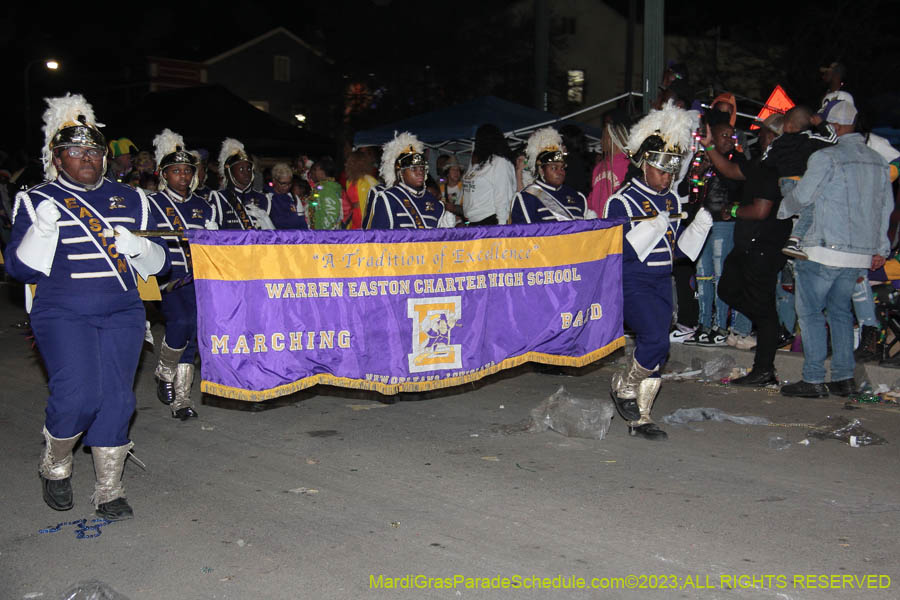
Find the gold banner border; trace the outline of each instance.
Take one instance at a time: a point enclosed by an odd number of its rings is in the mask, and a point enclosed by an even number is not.
[[[254,402],[259,402],[276,398],[300,391],[319,384],[355,389],[376,391],[384,395],[392,395],[403,392],[421,392],[451,387],[479,380],[489,375],[529,362],[534,362],[558,366],[581,367],[607,356],[616,350],[625,346],[625,337],[621,336],[605,346],[580,357],[561,356],[536,352],[529,352],[503,361],[486,369],[466,375],[433,381],[415,382],[406,382],[395,384],[387,384],[380,382],[340,377],[325,373],[312,376],[287,384],[266,390],[256,391],[227,386],[203,380],[200,385],[202,392],[225,398]]]

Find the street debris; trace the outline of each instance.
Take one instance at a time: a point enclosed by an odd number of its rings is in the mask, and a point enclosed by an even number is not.
[[[603,440],[608,431],[614,412],[614,407],[611,401],[605,398],[584,399],[573,396],[562,385],[555,393],[547,398],[531,411],[531,423],[527,431],[540,432],[550,429],[567,437],[574,437]]]
[[[880,436],[863,428],[859,419],[848,420],[846,417],[829,415],[808,432],[808,436],[819,439],[836,439],[855,447],[886,444],[887,440]]]
[[[768,441],[768,448],[776,450],[782,450],[787,449],[793,444],[788,440],[781,436],[776,435],[770,437]]]
[[[663,417],[662,420],[665,424],[671,425],[705,421],[716,421],[721,422],[728,421],[744,425],[768,425],[772,422],[767,418],[755,416],[740,416],[728,414],[717,408],[679,408],[671,414]]]
[[[98,580],[86,580],[78,583],[66,589],[60,600],[129,600],[126,596],[118,593],[105,583]]]
[[[303,487],[299,487],[294,489],[288,490],[291,493],[302,495],[315,495],[319,493],[319,490],[311,488]]]

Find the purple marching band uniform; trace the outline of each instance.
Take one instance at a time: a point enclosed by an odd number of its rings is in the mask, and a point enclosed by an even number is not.
[[[221,229],[239,229],[248,230],[257,228],[251,215],[253,207],[268,206],[268,200],[264,194],[253,189],[249,186],[243,190],[236,188],[233,183],[229,183],[225,189],[211,192],[208,203],[216,210],[217,222]]]
[[[93,500],[98,516],[111,520],[133,517],[121,480],[127,453],[133,445],[128,436],[129,422],[135,410],[134,379],[143,344],[145,313],[137,287],[138,276],[145,280],[166,268],[166,254],[159,244],[130,234],[130,230],[147,229],[150,208],[143,192],[103,178],[107,142],[96,127],[92,108],[79,94],[47,99],[49,107],[44,115],[46,137],[43,158],[47,181],[17,195],[10,243],[6,250],[6,269],[13,278],[36,285],[34,299],[26,295],[33,332],[50,379],[44,433],[46,443],[39,470],[45,502],[56,511],[73,508],[72,475],[73,449],[82,433],[84,445],[91,447],[96,478]]]
[[[308,224],[300,201],[291,193],[277,193],[271,192],[266,195],[267,203],[261,206],[269,216],[276,229],[282,230],[283,229],[304,230],[308,229]]]
[[[644,261],[640,260],[630,243],[623,244],[623,297],[625,322],[636,334],[634,358],[639,364],[652,371],[651,377],[659,377],[659,371],[665,363],[669,350],[669,332],[673,311],[672,287],[671,278],[678,233],[683,229],[680,220],[670,221],[668,228]],[[638,179],[633,179],[609,199],[604,210],[604,218],[647,216],[655,216],[661,212],[681,213],[681,202],[673,192],[657,193]],[[624,234],[634,228],[638,223],[632,222],[623,224]]]
[[[424,145],[413,135],[405,132],[398,135],[392,140],[384,145],[380,173],[386,184],[386,189],[373,189],[369,194],[367,210],[368,216],[364,223],[365,229],[403,229],[407,228],[426,229],[441,227],[453,227],[455,223],[455,216],[444,208],[443,204],[432,195],[425,187],[425,177],[427,173],[427,162],[424,157]]]
[[[554,129],[549,127],[535,131],[530,137],[526,146],[526,164],[537,175],[537,179],[517,194],[512,201],[509,220],[511,224],[580,220],[597,218],[596,213],[588,208],[585,196],[563,183],[565,178],[566,156],[560,134]]]
[[[628,423],[630,434],[653,440],[666,439],[667,435],[650,418],[651,409],[661,386],[660,371],[667,359],[673,308],[671,276],[675,255],[681,252],[693,260],[699,255],[712,224],[712,217],[706,209],[700,209],[691,225],[684,227],[680,218],[670,219],[668,215],[681,213],[681,200],[671,191],[673,180],[681,169],[684,153],[691,145],[691,133],[697,126],[696,112],[675,108],[670,101],[662,110],[653,110],[633,127],[629,135],[628,148],[632,162],[641,171],[607,201],[603,218],[625,218],[623,252],[623,320],[636,333],[634,353],[630,367],[623,373],[618,373],[612,378],[611,395],[620,414]],[[637,217],[652,217],[638,222],[630,220]]]
[[[252,189],[253,173],[253,162],[240,141],[227,137],[223,142],[219,157],[219,168],[227,184],[224,189],[211,192],[208,202],[215,207],[219,228],[224,229],[265,229],[270,230],[275,228],[269,216],[269,199],[261,192]]]
[[[550,221],[581,220],[591,217],[592,212],[587,207],[587,203],[584,195],[565,185],[555,188],[542,181],[537,181],[519,192],[514,199],[510,215],[510,223],[530,223]]]
[[[366,229],[395,229],[410,228],[427,229],[447,225],[438,225],[445,213],[444,206],[427,190],[416,191],[402,182],[380,192],[372,199],[373,203],[369,218],[366,224]]]
[[[171,261],[171,269],[167,278],[160,281],[162,310],[165,320],[165,334],[160,351],[160,359],[156,370],[158,397],[172,409],[173,416],[183,419],[197,416],[191,401],[191,387],[193,380],[195,359],[197,351],[197,311],[190,252],[190,246],[187,241],[174,236],[164,238]],[[215,221],[215,209],[198,196],[191,194],[185,199],[169,187],[149,197],[155,222],[153,228],[180,231],[191,229],[205,229],[208,222]]]

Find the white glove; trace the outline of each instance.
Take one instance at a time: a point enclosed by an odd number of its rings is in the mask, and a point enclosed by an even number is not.
[[[54,202],[47,200],[40,203],[35,210],[35,220],[33,224],[44,237],[49,237],[58,233],[58,220],[62,217]]]
[[[207,219],[204,224],[204,228],[207,230],[218,230],[219,226],[217,222],[211,219]]]
[[[126,228],[120,224],[114,227],[116,243],[115,243],[117,250],[121,253],[133,258],[141,254],[146,251],[151,242],[145,238],[141,238],[134,235]]]
[[[26,231],[16,251],[16,255],[22,263],[35,270],[49,276],[58,242],[59,231],[57,221],[62,217],[54,202],[46,200],[39,204],[35,211],[35,218],[33,223]]]
[[[684,231],[679,237],[677,244],[687,257],[693,261],[697,259],[704,245],[707,235],[713,224],[713,217],[707,209],[701,208],[696,215],[692,223]]]
[[[625,236],[627,240],[635,251],[639,260],[643,262],[663,237],[669,227],[669,211],[662,211],[653,219],[641,222],[632,228]]]
[[[152,275],[160,271],[165,263],[165,249],[147,239],[136,236],[123,226],[117,225],[114,229],[116,236],[116,247],[119,252],[125,255],[132,266],[145,281]]]
[[[257,206],[252,204],[244,208],[256,228],[264,230],[274,230],[275,227],[268,214],[264,210]]]

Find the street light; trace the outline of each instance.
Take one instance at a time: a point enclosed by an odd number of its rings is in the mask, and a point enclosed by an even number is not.
[[[60,68],[60,63],[54,59],[35,59],[28,62],[24,70],[24,116],[25,130],[24,143],[27,152],[30,146],[30,139],[31,133],[29,120],[30,108],[29,79],[29,74],[32,67],[38,63],[43,62],[46,69],[52,71],[56,71]]]

